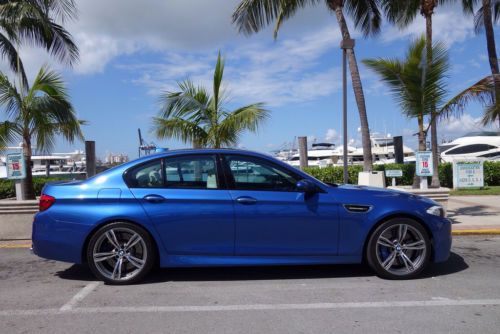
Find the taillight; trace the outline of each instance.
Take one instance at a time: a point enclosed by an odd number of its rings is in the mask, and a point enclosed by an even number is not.
[[[53,197],[49,195],[42,194],[39,200],[39,212],[44,211],[48,209],[54,204],[56,199]]]

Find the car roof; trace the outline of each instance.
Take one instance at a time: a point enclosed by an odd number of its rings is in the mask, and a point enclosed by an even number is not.
[[[140,160],[146,161],[152,159],[170,156],[174,155],[189,154],[237,154],[257,156],[268,157],[272,155],[254,151],[242,149],[226,148],[202,148],[196,149],[193,148],[189,149],[178,149],[170,150],[163,152],[153,154],[134,160],[136,163]]]

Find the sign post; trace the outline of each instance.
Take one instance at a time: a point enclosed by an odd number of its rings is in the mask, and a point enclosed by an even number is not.
[[[420,189],[428,189],[427,181],[427,177],[433,176],[433,168],[432,151],[416,151],[416,175],[421,177],[420,180]]]
[[[453,185],[454,189],[465,188],[480,188],[484,187],[484,180],[483,161],[479,160],[463,160],[459,161],[453,161]]]
[[[7,174],[7,178],[10,179],[15,180],[16,200],[24,200],[24,195],[23,190],[21,184],[21,180],[26,177],[26,168],[23,153],[12,153],[6,155]]]
[[[404,176],[402,170],[386,170],[385,173],[386,177],[391,177],[392,179],[392,186],[395,187],[396,185],[396,178]]]

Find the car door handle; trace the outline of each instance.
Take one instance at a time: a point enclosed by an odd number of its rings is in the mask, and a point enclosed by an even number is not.
[[[144,200],[151,203],[160,203],[166,200],[165,199],[165,198],[159,195],[155,195],[153,194],[151,195],[147,195],[143,197]]]
[[[236,201],[241,204],[248,205],[255,204],[257,201],[257,199],[250,197],[247,196],[237,197]]]

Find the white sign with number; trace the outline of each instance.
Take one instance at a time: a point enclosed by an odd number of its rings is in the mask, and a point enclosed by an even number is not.
[[[416,154],[416,175],[419,176],[431,176],[433,175],[433,171],[432,152],[430,151],[417,151]]]
[[[484,180],[483,161],[454,161],[453,166],[453,184],[454,188],[469,188],[484,187]]]
[[[10,179],[21,179],[25,178],[26,175],[24,158],[22,153],[14,153],[12,154],[7,154],[6,156],[7,174],[7,178]]]

